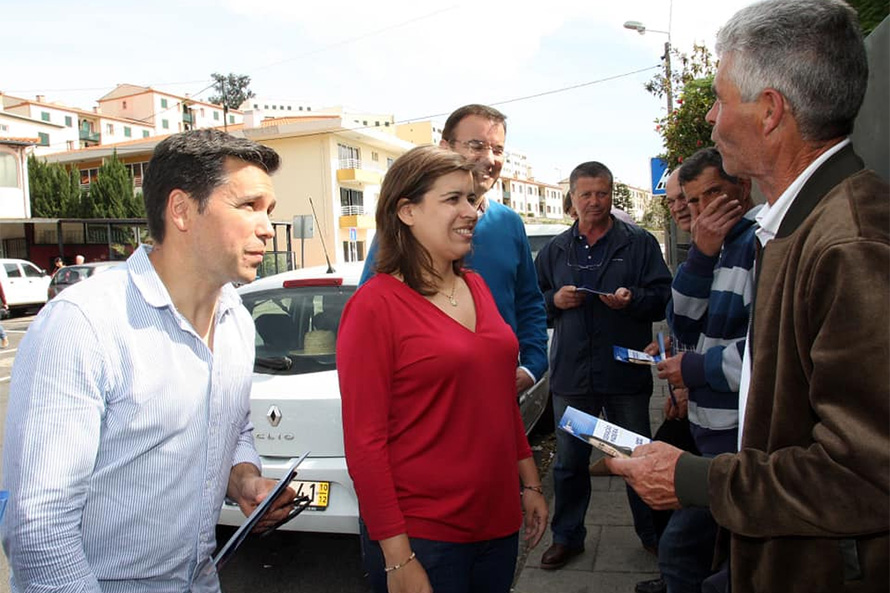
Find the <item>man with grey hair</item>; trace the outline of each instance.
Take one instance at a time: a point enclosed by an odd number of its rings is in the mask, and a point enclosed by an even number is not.
[[[755,298],[740,386],[740,452],[710,459],[692,456],[660,442],[637,448],[632,458],[608,462],[652,507],[708,506],[718,524],[731,532],[729,563],[732,593],[767,591],[822,593],[845,591],[887,591],[890,586],[890,385],[887,370],[890,340],[885,326],[875,332],[874,321],[890,318],[890,193],[886,182],[864,167],[847,139],[865,93],[868,75],[866,56],[855,12],[841,0],[766,0],[739,11],[719,33],[716,47],[721,59],[714,84],[718,100],[707,116],[727,173],[754,178],[769,202],[758,215]]]

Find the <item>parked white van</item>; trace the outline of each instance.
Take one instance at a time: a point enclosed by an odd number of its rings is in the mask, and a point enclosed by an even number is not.
[[[39,306],[47,302],[47,288],[51,280],[51,276],[31,262],[19,259],[0,259],[0,279],[9,310],[22,310]]]

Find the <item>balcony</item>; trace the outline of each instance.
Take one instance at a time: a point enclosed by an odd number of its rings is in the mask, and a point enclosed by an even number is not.
[[[85,130],[81,129],[79,132],[79,139],[85,142],[100,143],[100,134],[97,132],[93,132],[89,130]]]
[[[192,125],[194,120],[193,116],[189,113],[183,113],[182,119],[183,123],[191,125],[191,123]]]
[[[374,214],[366,211],[363,205],[347,205],[341,207],[341,214],[339,218],[339,228],[353,228],[366,229],[375,228],[375,221]]]
[[[375,185],[380,185],[384,171],[369,166],[360,159],[350,158],[345,159],[340,159],[338,163],[337,178],[338,182],[350,185],[362,185],[366,184]]]

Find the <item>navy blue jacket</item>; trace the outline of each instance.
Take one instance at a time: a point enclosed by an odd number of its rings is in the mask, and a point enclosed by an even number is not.
[[[631,394],[653,389],[651,367],[617,362],[612,353],[613,344],[642,351],[652,340],[652,323],[664,319],[666,305],[671,295],[671,274],[665,263],[657,240],[647,231],[613,218],[613,228],[599,241],[606,241],[606,249],[599,287],[612,291],[624,286],[632,292],[632,301],[622,310],[609,309],[596,295],[588,295],[583,306],[566,310],[556,308],[553,301],[554,294],[564,285],[582,285],[579,271],[567,265],[578,223],[555,238],[540,251],[535,262],[540,287],[545,299],[548,315],[554,325],[554,333],[550,351],[551,391],[562,396],[584,395],[594,392],[604,394]]]

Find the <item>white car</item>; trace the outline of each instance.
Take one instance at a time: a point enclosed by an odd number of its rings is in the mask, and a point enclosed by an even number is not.
[[[52,278],[43,270],[28,260],[4,258],[0,260],[0,279],[7,304],[10,310],[22,310],[43,305],[47,300],[47,288]]]
[[[347,469],[344,453],[339,386],[336,368],[335,339],[344,305],[356,290],[363,263],[340,264],[335,273],[327,273],[325,267],[291,271],[260,279],[239,289],[239,294],[256,323],[256,357],[251,396],[251,417],[257,450],[261,457],[264,476],[278,480],[293,460],[309,450],[310,456],[300,465],[294,489],[312,497],[311,507],[280,528],[285,530],[358,534],[358,502]],[[520,408],[528,431],[544,411],[549,396],[549,376],[545,377],[520,397]],[[218,521],[224,525],[240,525],[245,518],[236,504],[226,501]]]

